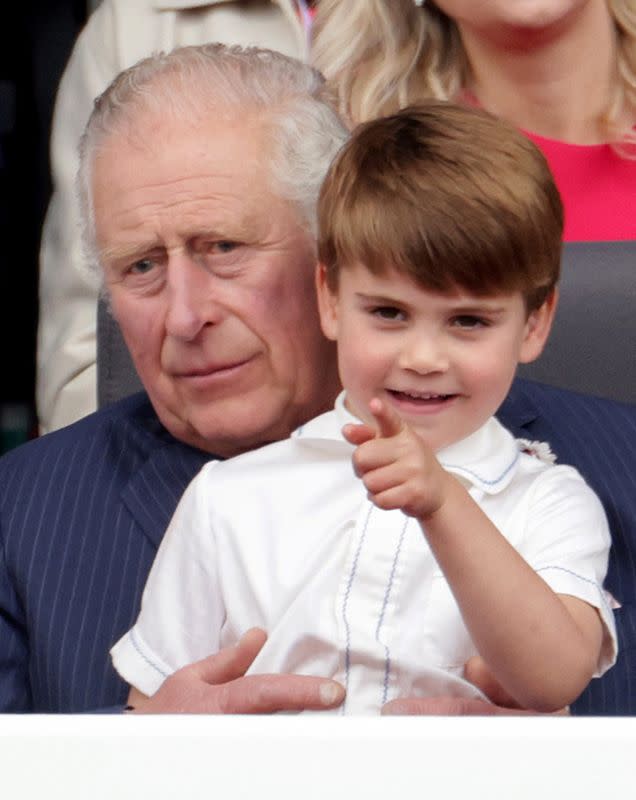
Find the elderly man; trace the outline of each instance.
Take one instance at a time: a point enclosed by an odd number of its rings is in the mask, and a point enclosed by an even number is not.
[[[288,57],[266,51],[237,52],[213,45],[156,57],[120,77],[96,105],[83,142],[81,181],[85,202],[87,244],[98,261],[111,303],[148,395],[94,415],[10,453],[0,466],[3,565],[0,580],[0,709],[7,710],[75,711],[124,702],[125,690],[108,663],[110,646],[134,621],[146,574],[181,491],[207,458],[229,456],[282,437],[332,403],[339,386],[332,346],[320,333],[313,284],[315,260],[314,207],[322,177],[346,134],[317,72]],[[306,680],[279,707],[312,704]]]
[[[111,303],[147,393],[133,397],[8,453],[0,462],[0,711],[70,712],[124,706],[127,690],[110,665],[109,649],[136,619],[145,580],[161,537],[185,486],[209,457],[227,457],[281,437],[332,403],[338,387],[334,354],[319,332],[313,288],[315,202],[323,174],[346,135],[317,73],[290,58],[268,52],[231,50],[218,45],[180,50],[144,61],[119,77],[98,101],[83,141],[81,177],[88,247],[97,259]],[[574,463],[602,497],[621,548],[634,543],[634,507],[623,510],[607,467],[598,468],[600,450],[609,464],[620,463],[631,451],[615,431],[635,430],[633,409],[518,382],[499,416],[519,437],[549,440],[562,461]],[[252,630],[238,646],[175,673],[144,708],[149,711],[277,711],[332,706],[342,702],[343,688],[322,676],[242,676],[262,645],[263,633]],[[583,711],[617,713],[633,710],[636,700],[627,646],[625,659],[602,680],[600,690],[581,699]],[[624,552],[610,569],[610,589],[623,591],[618,623],[623,638],[633,623],[634,575]],[[604,415],[615,428],[596,430],[597,450],[587,448],[588,422]],[[427,711],[418,701],[407,701],[409,710]]]
[[[51,166],[54,191],[44,225],[40,255],[38,344],[36,401],[41,433],[54,430],[78,419],[96,409],[96,307],[98,284],[84,268],[78,222],[79,210],[73,184],[77,167],[77,144],[91,111],[93,101],[119,72],[154,52],[209,42],[263,46],[300,58],[306,56],[307,32],[307,8],[302,0],[101,0],[77,39],[58,90],[51,139]]]

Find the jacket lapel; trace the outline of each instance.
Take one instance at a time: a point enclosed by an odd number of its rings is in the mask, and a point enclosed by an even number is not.
[[[537,420],[540,415],[540,410],[530,397],[523,380],[517,379],[513,383],[508,395],[496,415],[500,422],[515,435],[522,435],[524,427]]]
[[[122,501],[155,547],[159,545],[176,507],[186,487],[200,469],[213,456],[175,442],[161,444],[152,450],[143,464],[135,471],[122,492]]]

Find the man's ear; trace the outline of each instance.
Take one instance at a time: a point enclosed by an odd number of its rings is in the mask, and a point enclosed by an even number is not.
[[[519,356],[519,363],[528,363],[537,359],[543,350],[549,336],[558,302],[558,289],[556,286],[550,293],[542,305],[529,313]]]
[[[315,279],[316,284],[317,300],[322,330],[325,336],[332,341],[336,340],[338,331],[338,298],[336,293],[332,292],[327,283],[326,268],[322,263],[318,263],[316,268]]]

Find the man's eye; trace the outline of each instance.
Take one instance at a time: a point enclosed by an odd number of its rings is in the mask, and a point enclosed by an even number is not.
[[[453,319],[452,323],[456,327],[467,330],[472,330],[481,327],[485,327],[488,325],[488,321],[480,317],[472,315],[459,315]]]
[[[130,272],[137,274],[145,274],[153,268],[155,263],[152,259],[147,258],[145,259],[141,259],[133,264],[130,269]]]
[[[383,320],[394,321],[399,321],[404,320],[405,316],[403,311],[395,307],[389,306],[377,306],[372,308],[371,313],[375,316]]]
[[[231,252],[237,248],[238,244],[234,241],[224,240],[225,241],[220,241],[216,243],[216,247],[220,253],[227,253]]]
[[[231,253],[239,246],[236,241],[228,240],[215,240],[213,241],[206,241],[201,248],[206,255],[214,255]]]

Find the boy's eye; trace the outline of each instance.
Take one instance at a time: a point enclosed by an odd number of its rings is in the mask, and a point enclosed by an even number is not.
[[[405,318],[404,312],[398,308],[391,306],[376,306],[371,309],[373,315],[383,320],[395,321],[402,320]]]
[[[484,327],[488,325],[488,321],[483,318],[472,315],[460,315],[455,317],[452,321],[453,326],[466,330],[470,330],[481,327]]]

